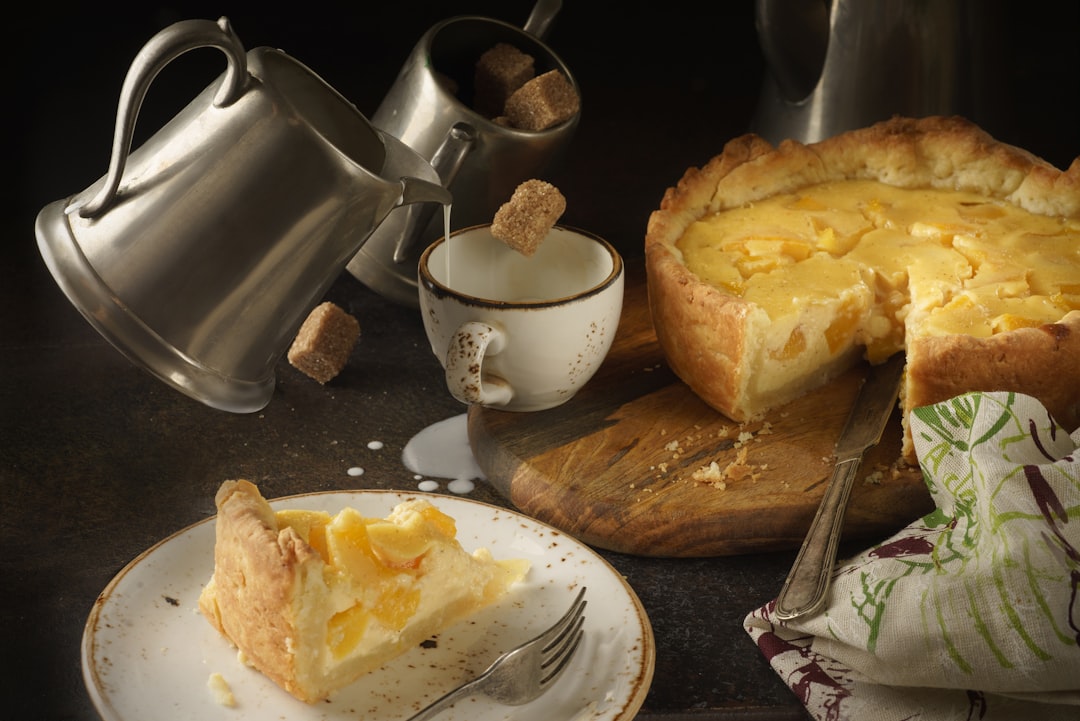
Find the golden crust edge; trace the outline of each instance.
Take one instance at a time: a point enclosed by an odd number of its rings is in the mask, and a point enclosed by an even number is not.
[[[909,368],[905,382],[905,407],[912,408],[935,404],[970,391],[1007,391],[1021,393],[1039,399],[1056,422],[1070,433],[1080,427],[1080,310],[1073,310],[1056,323],[1017,329],[985,338],[958,335],[942,337],[914,338],[908,345]],[[945,372],[929,372],[930,369],[945,369]]]
[[[215,496],[217,513],[214,574],[199,597],[199,609],[215,628],[238,649],[243,649],[244,660],[297,698],[309,703],[319,700],[319,694],[298,678],[295,658],[288,650],[289,640],[298,638],[301,632],[294,624],[296,600],[301,592],[296,582],[311,573],[321,574],[323,560],[291,527],[279,529],[272,509],[253,483],[243,479],[225,481]],[[260,577],[260,584],[247,584],[245,578]],[[243,566],[248,561],[258,569]]]

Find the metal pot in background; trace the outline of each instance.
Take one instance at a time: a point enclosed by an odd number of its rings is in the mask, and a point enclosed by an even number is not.
[[[756,25],[767,68],[752,130],[774,144],[788,138],[810,143],[897,115],[916,117],[957,114],[984,125],[994,119],[988,89],[993,77],[993,42],[999,29],[998,2],[991,0],[756,0]]]
[[[524,28],[484,16],[455,16],[435,24],[419,39],[372,118],[373,125],[403,142],[438,173],[429,179],[448,188],[453,196],[452,211],[453,227],[459,228],[488,222],[521,182],[533,177],[542,178],[562,161],[579,124],[580,112],[558,125],[539,131],[518,130],[484,116],[471,107],[472,94],[471,83],[475,65],[482,53],[501,41],[535,57],[537,74],[559,69],[580,97],[581,91],[567,64],[542,39],[561,7],[561,0],[537,0]],[[431,242],[444,235],[444,219],[434,206],[396,209],[347,265],[348,272],[379,294],[406,305],[418,306],[417,266],[420,255]],[[458,93],[445,81],[449,76],[462,85]]]

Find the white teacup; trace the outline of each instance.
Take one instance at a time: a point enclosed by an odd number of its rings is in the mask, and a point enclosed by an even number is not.
[[[462,402],[513,411],[534,411],[555,407],[569,400],[597,371],[612,345],[621,314],[624,284],[623,261],[610,243],[590,233],[560,225],[552,229],[532,257],[526,257],[492,236],[488,224],[461,230],[431,244],[419,258],[419,301],[426,333],[434,353],[444,366],[447,386],[455,398]]]

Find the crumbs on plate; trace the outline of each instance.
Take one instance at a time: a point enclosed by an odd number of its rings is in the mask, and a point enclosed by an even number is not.
[[[210,674],[207,684],[214,697],[215,702],[222,706],[231,708],[236,706],[236,700],[228,683],[220,673],[216,672]]]

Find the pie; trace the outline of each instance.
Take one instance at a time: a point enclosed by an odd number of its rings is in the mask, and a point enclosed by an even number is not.
[[[486,548],[467,553],[456,539],[456,522],[421,496],[400,502],[386,518],[369,518],[348,507],[333,515],[319,510],[273,510],[252,482],[226,481],[216,495],[217,514],[214,572],[199,598],[199,608],[213,626],[240,650],[241,658],[295,697],[309,703],[320,701],[464,618],[502,598],[529,570],[525,560],[494,560]]]
[[[1060,424],[1070,431],[1080,425],[1080,157],[1065,172],[1019,148],[1000,142],[972,123],[958,117],[896,118],[812,144],[785,141],[775,147],[751,133],[735,139],[702,168],[690,168],[650,216],[645,243],[649,305],[661,349],[674,372],[708,404],[737,422],[754,419],[826,383],[864,359],[876,365],[896,353],[907,353],[901,401],[905,422],[911,409],[971,391],[1011,390],[1037,397]],[[905,460],[916,461],[909,436],[904,443]]]

